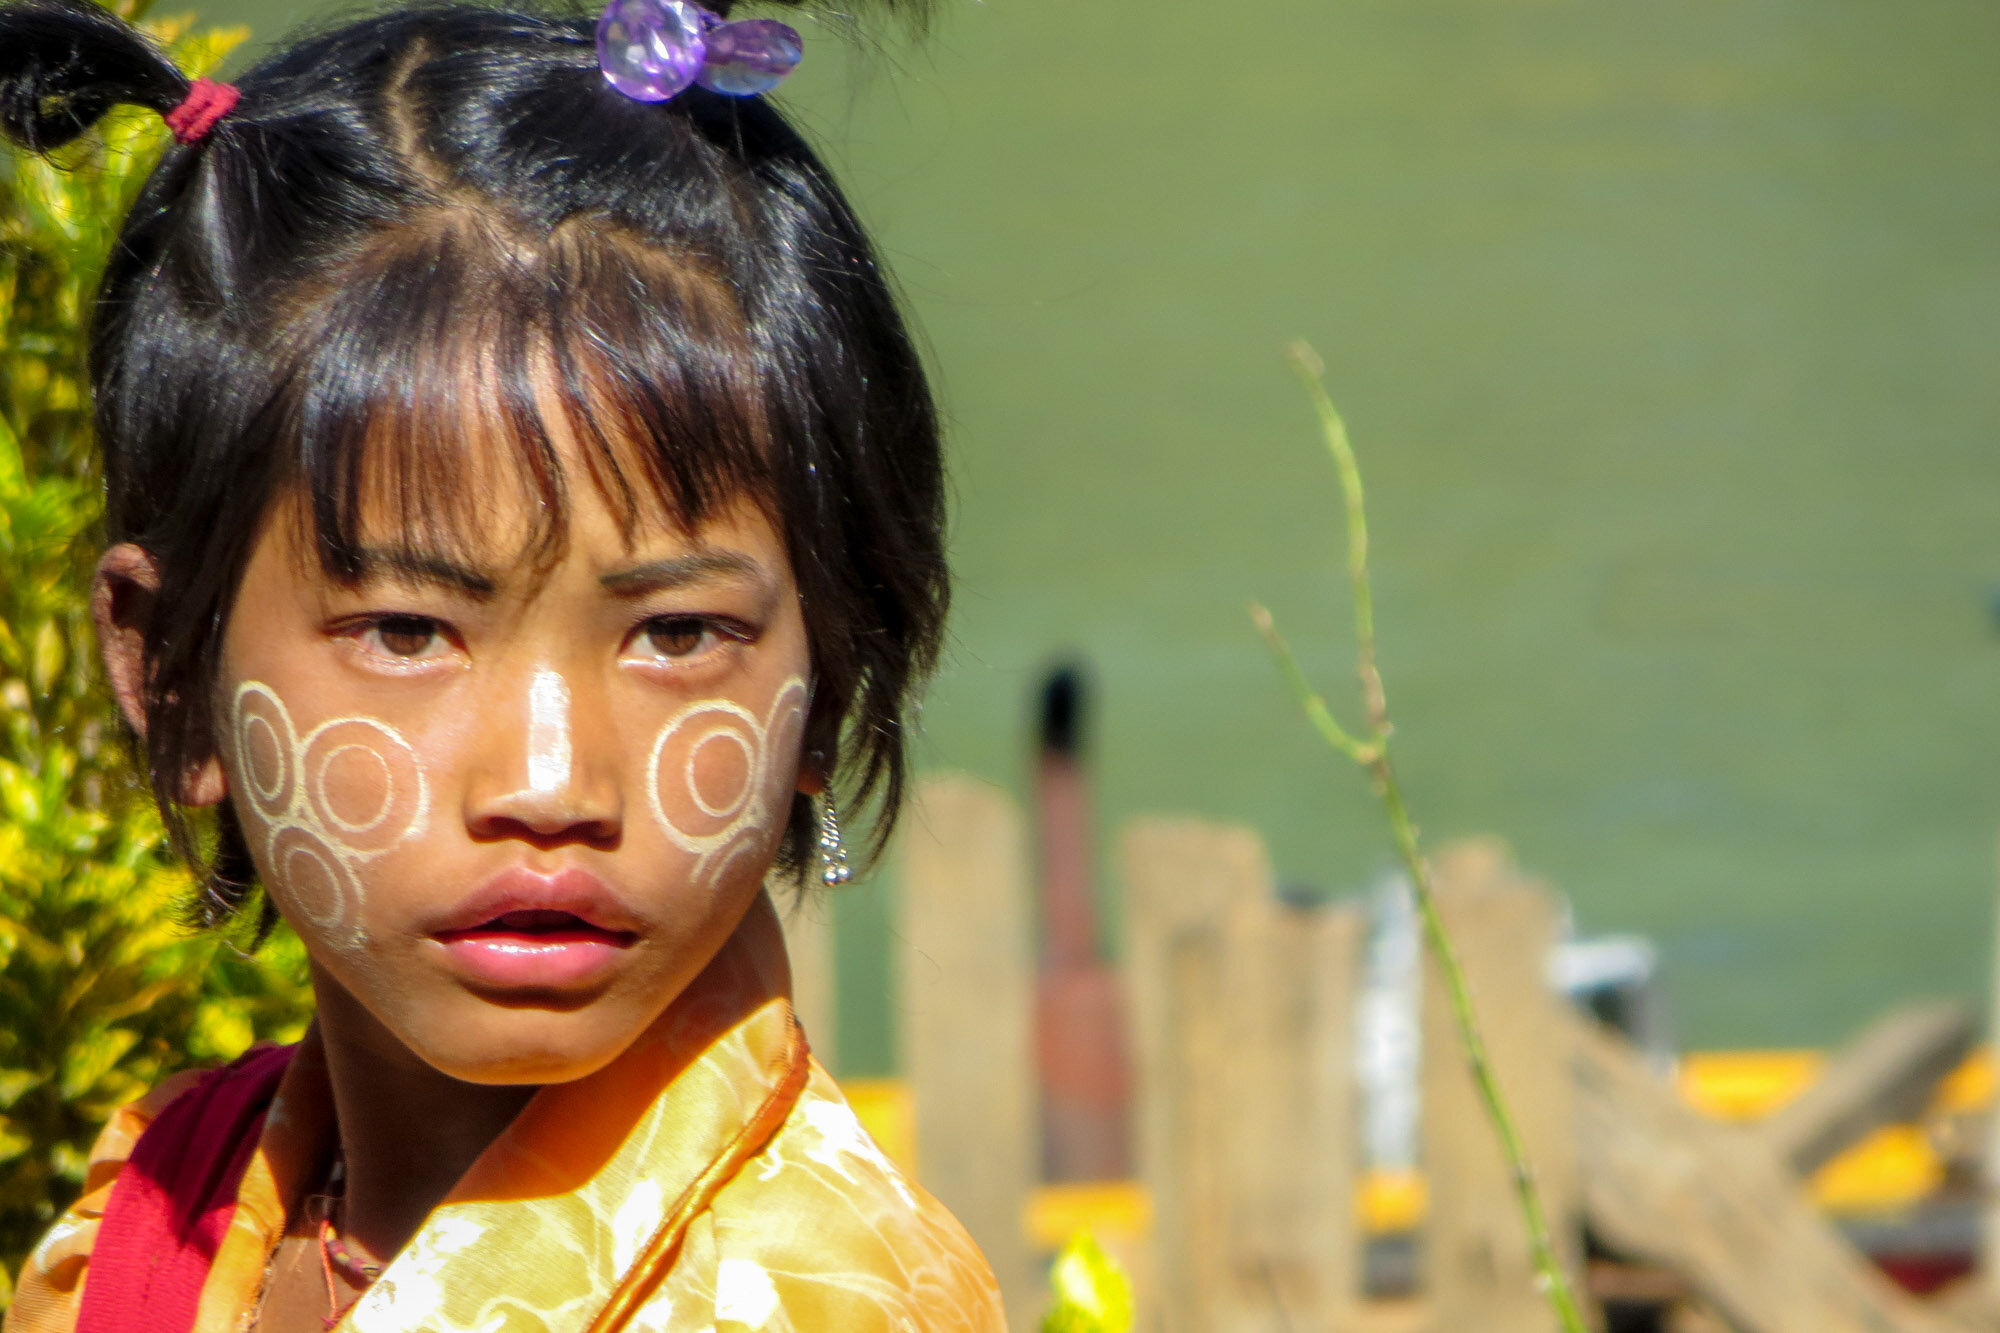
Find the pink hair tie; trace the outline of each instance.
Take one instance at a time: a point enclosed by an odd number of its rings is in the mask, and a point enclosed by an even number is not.
[[[177,143],[185,145],[196,143],[206,136],[220,120],[236,106],[240,95],[237,87],[203,78],[194,80],[182,102],[163,117]]]

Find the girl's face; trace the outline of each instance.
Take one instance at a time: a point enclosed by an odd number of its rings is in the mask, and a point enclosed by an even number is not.
[[[529,558],[530,509],[511,484],[494,485],[472,557],[363,519],[364,574],[352,587],[327,577],[282,505],[255,545],[226,630],[217,714],[222,769],[264,884],[311,952],[323,1015],[343,1009],[446,1074],[481,1083],[545,1083],[584,1077],[622,1052],[704,966],[739,922],[775,856],[801,776],[800,743],[810,689],[807,645],[792,570],[777,531],[747,502],[690,531],[645,519],[627,537],[556,422],[550,423],[571,480],[568,540],[553,557]]]

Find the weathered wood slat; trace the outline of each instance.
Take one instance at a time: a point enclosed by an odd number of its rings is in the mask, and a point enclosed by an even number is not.
[[[1964,1326],[1906,1295],[1875,1270],[1813,1209],[1795,1175],[1753,1132],[1709,1120],[1688,1106],[1619,1039],[1584,1018],[1572,1017],[1576,1119],[1587,1217],[1593,1233],[1615,1252],[1676,1270],[1737,1333],[1962,1333]]]
[[[1834,1055],[1812,1086],[1757,1124],[1757,1132],[1774,1153],[1801,1175],[1808,1175],[1881,1125],[1915,1116],[1928,1100],[1936,1084],[1961,1063],[1977,1038],[1978,1020],[1971,1007],[1956,1001],[1938,1001],[1901,1007],[1873,1023]]]
[[[1446,846],[1432,861],[1438,902],[1468,981],[1495,1074],[1523,1139],[1555,1242],[1579,1299],[1583,1299],[1581,1229],[1566,1016],[1547,982],[1547,958],[1555,941],[1557,908],[1552,892],[1519,876],[1501,843],[1485,840]],[[1465,1059],[1443,978],[1427,951],[1423,1004],[1422,1149],[1431,1198],[1424,1239],[1424,1277],[1435,1333],[1546,1333],[1558,1324],[1538,1286],[1532,1252],[1505,1158]]]
[[[1931,1296],[1930,1302],[1938,1311],[1958,1321],[1971,1333],[2000,1333],[2000,1296],[1996,1296],[1993,1286],[1976,1272]]]
[[[998,789],[962,776],[924,780],[905,818],[901,860],[898,948],[902,1065],[912,1089],[918,1171],[925,1186],[951,1209],[984,1251],[1000,1283],[1013,1329],[1033,1329],[1044,1301],[1022,1228],[1022,1210],[1037,1173],[1035,1082],[1032,1061],[1033,964],[1029,917],[1031,894],[1023,822],[1014,801]]]
[[[2000,1333],[2000,1112],[1991,1112],[1987,1118],[1982,1159],[1978,1162],[1985,1190],[1977,1275],[1954,1295],[1969,1324],[1988,1333]],[[1996,930],[1990,957],[1988,1028],[1988,1041],[2000,1040],[2000,930]]]
[[[1354,910],[1306,911],[1279,903],[1261,840],[1249,830],[1187,821],[1142,821],[1128,831],[1121,845],[1127,886],[1128,971],[1141,1093],[1140,1159],[1154,1203],[1157,1298],[1141,1325],[1171,1333],[1323,1333],[1350,1328],[1359,1281],[1359,1246],[1352,1210],[1356,1155],[1352,1077],[1354,1010],[1362,920]]]
[[[1190,821],[1144,820],[1131,826],[1120,841],[1125,882],[1128,984],[1137,1058],[1139,1164],[1153,1203],[1156,1284],[1154,1309],[1142,1313],[1143,1325],[1168,1333],[1216,1333],[1229,1303],[1228,1168],[1224,1144],[1234,1099],[1225,1068],[1230,1038],[1223,1011],[1224,957],[1223,919],[1232,900],[1270,885],[1270,873],[1261,842],[1248,830]]]
[[[1980,1269],[1986,1294],[1994,1310],[2000,1310],[2000,1112],[1989,1117],[1982,1171],[1986,1193],[1981,1240]],[[2000,1041],[2000,930],[1996,930],[1991,955],[1992,966],[1989,976],[1991,1007],[1987,1015],[1989,1040]]]
[[[1269,888],[1231,904],[1227,926],[1223,998],[1236,1097],[1228,1123],[1231,1212],[1229,1234],[1233,1287],[1225,1327],[1243,1333],[1291,1333],[1345,1329],[1360,1288],[1360,1244],[1350,1203],[1356,1187],[1355,1002],[1364,919],[1358,908],[1302,909],[1279,902]]]

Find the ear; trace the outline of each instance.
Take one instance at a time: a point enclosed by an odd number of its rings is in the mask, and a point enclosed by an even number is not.
[[[160,586],[159,564],[152,554],[134,543],[121,543],[110,548],[99,561],[92,584],[91,609],[108,678],[120,712],[143,744],[147,736],[148,720],[145,709],[147,664],[144,631]],[[220,761],[212,756],[185,775],[177,798],[186,805],[209,805],[219,803],[228,792]]]

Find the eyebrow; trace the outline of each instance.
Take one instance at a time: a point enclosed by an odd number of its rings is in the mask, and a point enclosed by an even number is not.
[[[354,553],[360,579],[391,577],[448,587],[482,598],[491,597],[497,589],[493,579],[477,570],[435,553],[404,547],[363,547]]]
[[[764,571],[759,563],[747,555],[732,551],[712,551],[665,558],[602,574],[600,584],[615,594],[633,596],[680,587],[717,575],[741,575],[762,579]]]

